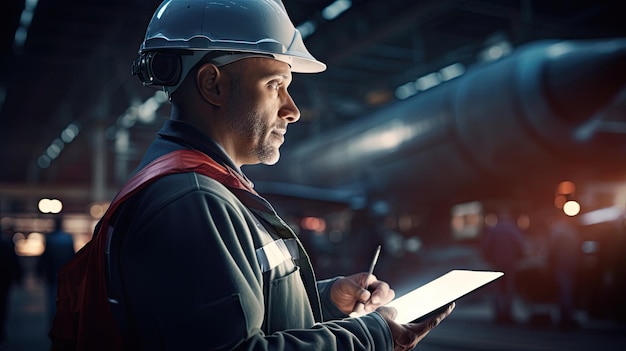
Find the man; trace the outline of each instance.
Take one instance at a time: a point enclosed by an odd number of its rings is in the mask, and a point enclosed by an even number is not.
[[[581,252],[581,244],[576,219],[573,217],[562,215],[554,219],[550,228],[548,263],[558,288],[559,322],[560,327],[567,329],[574,329],[578,327],[578,323],[575,317],[575,298],[576,276],[579,269],[579,263]]]
[[[46,285],[46,305],[48,316],[51,322],[56,310],[57,276],[61,268],[69,262],[75,255],[73,239],[71,235],[63,230],[63,218],[59,216],[54,218],[54,227],[52,231],[46,235],[45,242],[45,249],[43,253],[40,257],[37,264],[37,273],[43,278]]]
[[[394,291],[386,284],[367,272],[316,283],[308,256],[292,231],[278,216],[267,201],[255,193],[240,169],[243,164],[277,163],[288,125],[297,121],[301,114],[287,91],[292,79],[292,72],[321,72],[326,66],[309,54],[280,1],[185,1],[171,0],[163,3],[155,12],[133,70],[146,85],[164,86],[172,104],[171,116],[147,151],[139,169],[155,159],[175,150],[186,149],[199,150],[215,161],[228,175],[226,180],[218,180],[193,172],[169,175],[157,180],[135,195],[117,211],[111,223],[111,245],[109,255],[109,300],[127,349],[225,350],[409,350],[451,312],[452,306],[444,313],[423,323],[401,325],[393,322],[393,310],[381,306],[394,298]],[[224,186],[229,178],[244,184],[240,190]],[[347,318],[359,303],[361,318]]]
[[[11,288],[16,284],[21,284],[23,277],[23,269],[16,253],[12,238],[15,232],[13,227],[2,228],[0,235],[0,320],[0,348],[2,348],[7,338],[7,321]]]
[[[523,232],[519,229],[510,209],[505,206],[498,209],[498,215],[497,222],[494,227],[487,229],[483,238],[482,247],[483,252],[488,263],[492,265],[494,269],[504,272],[504,276],[496,281],[495,287],[496,291],[493,297],[493,309],[495,316],[495,322],[499,324],[512,324],[516,323],[513,312],[513,305],[516,294],[516,288],[515,273],[520,260],[523,256],[526,250],[527,243]]]

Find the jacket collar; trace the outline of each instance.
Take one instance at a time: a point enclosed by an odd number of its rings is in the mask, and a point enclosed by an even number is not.
[[[243,172],[234,163],[223,148],[216,142],[208,136],[189,124],[182,121],[168,119],[157,134],[161,139],[168,140],[187,147],[198,150],[208,155],[216,161],[234,170],[238,173],[243,176]]]

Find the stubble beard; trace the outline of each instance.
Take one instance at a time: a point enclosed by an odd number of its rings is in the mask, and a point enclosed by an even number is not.
[[[231,132],[238,136],[241,141],[246,145],[242,152],[245,153],[245,159],[249,159],[251,164],[261,163],[269,165],[272,165],[278,162],[280,155],[278,147],[273,148],[270,132],[270,128],[265,122],[267,119],[264,114],[249,103],[249,99],[245,98],[241,93],[241,86],[240,77],[234,73],[230,92],[232,99],[233,113],[227,121],[227,126]]]
[[[272,137],[269,126],[264,123],[266,119],[262,113],[256,109],[246,108],[242,101],[233,101],[237,107],[234,112],[234,115],[228,119],[228,127],[230,131],[238,135],[239,139],[245,144],[247,149],[242,151],[245,153],[246,159],[257,160],[253,163],[260,163],[272,165],[278,162],[280,155],[278,148],[272,145]]]

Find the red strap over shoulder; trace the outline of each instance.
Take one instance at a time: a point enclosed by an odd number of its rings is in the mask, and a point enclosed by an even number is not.
[[[219,164],[202,152],[194,150],[177,150],[154,160],[132,177],[115,197],[104,216],[97,232],[92,239],[61,272],[58,277],[66,277],[59,281],[59,297],[58,310],[50,334],[53,344],[52,350],[121,350],[121,336],[116,326],[108,301],[106,282],[106,261],[105,252],[108,240],[109,220],[121,204],[149,184],[157,179],[170,174],[196,172],[210,177],[229,187],[242,189],[255,193],[250,183],[239,174],[231,169]]]
[[[240,175],[229,168],[224,167],[202,152],[194,150],[177,150],[160,157],[156,159],[142,169],[132,178],[131,178],[121,190],[111,204],[108,213],[114,213],[118,205],[157,178],[170,174],[192,172],[203,174],[217,180],[221,183],[230,187],[238,188],[247,190],[255,194],[255,192],[247,181]]]

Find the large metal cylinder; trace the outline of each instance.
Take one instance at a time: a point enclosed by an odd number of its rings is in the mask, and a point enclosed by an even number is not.
[[[626,39],[566,41],[539,41],[522,46],[511,55],[496,62],[472,67],[462,76],[382,109],[371,115],[288,148],[281,149],[281,161],[273,167],[254,166],[245,170],[258,183],[260,192],[270,182],[290,183],[329,189],[342,189],[356,193],[369,189],[392,192],[398,196],[423,201],[446,198],[457,200],[468,197],[480,186],[483,192],[498,188],[498,184],[531,182],[578,170],[586,172],[590,169],[601,170],[608,161],[625,160],[625,149],[607,145],[597,138],[581,138],[579,131],[599,116],[599,112],[611,104],[626,85]]]

